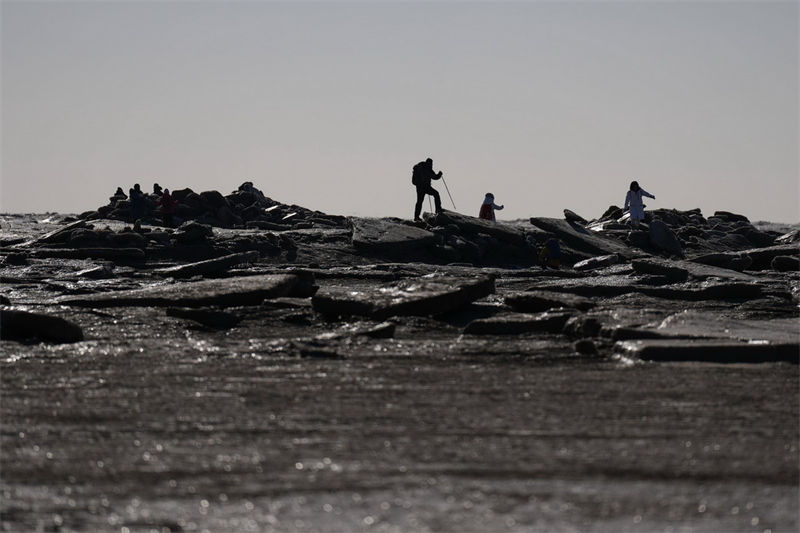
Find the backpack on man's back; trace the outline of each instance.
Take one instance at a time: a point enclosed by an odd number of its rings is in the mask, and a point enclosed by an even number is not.
[[[421,162],[414,165],[412,173],[412,185],[418,186],[422,184],[424,180],[424,162]]]

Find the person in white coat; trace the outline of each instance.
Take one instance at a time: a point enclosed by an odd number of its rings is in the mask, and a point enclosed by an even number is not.
[[[630,210],[630,219],[633,227],[638,227],[640,221],[644,219],[644,205],[641,197],[646,196],[655,200],[655,196],[649,193],[640,187],[637,181],[632,181],[629,190],[626,195],[624,210]]]

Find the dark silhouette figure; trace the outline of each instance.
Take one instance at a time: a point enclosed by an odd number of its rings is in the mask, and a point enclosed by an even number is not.
[[[158,183],[154,183],[153,186],[153,194],[157,196],[161,196],[163,192],[162,188]]]
[[[561,257],[562,255],[560,245],[558,240],[554,238],[549,238],[539,252],[539,258],[541,266],[545,268],[549,267],[556,269],[560,267],[561,263]]]
[[[173,216],[176,210],[178,203],[176,199],[171,196],[168,189],[164,189],[158,201],[164,225],[171,228],[173,224]]]
[[[483,202],[479,211],[479,218],[482,219],[492,221],[496,221],[495,210],[501,210],[505,207],[502,205],[496,205],[494,202],[494,195],[491,193],[486,193],[485,198]]]
[[[115,191],[114,195],[109,198],[111,206],[116,206],[117,201],[127,200],[128,196],[124,192],[121,187],[117,187],[116,191]]]
[[[417,199],[415,207],[414,218],[415,221],[421,220],[420,216],[422,205],[425,195],[430,195],[434,198],[436,213],[442,213],[442,207],[439,193],[431,186],[431,180],[440,180],[443,174],[440,170],[437,174],[433,170],[433,162],[430,157],[424,161],[417,164],[413,167],[412,182],[416,188]]]
[[[137,182],[129,191],[130,213],[132,221],[139,219],[143,215],[145,207],[145,199],[144,194],[141,190],[140,186]]]
[[[258,202],[266,201],[267,200],[262,191],[255,187],[251,181],[248,181],[243,183],[243,184],[239,186],[238,191],[248,192],[253,194]]]
[[[633,227],[637,228],[640,222],[645,218],[644,211],[645,204],[643,204],[642,197],[645,196],[655,199],[655,196],[649,193],[640,187],[637,181],[632,181],[626,196],[624,207],[625,210],[630,210],[630,220]]]

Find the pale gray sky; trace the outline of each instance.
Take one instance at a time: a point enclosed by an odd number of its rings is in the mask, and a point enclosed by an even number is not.
[[[169,188],[216,189],[226,194],[248,179],[274,199],[337,214],[411,217],[415,198],[410,180],[412,164],[429,156],[442,171],[459,211],[476,215],[486,191],[507,207],[499,218],[559,216],[565,207],[593,219],[612,204],[621,205],[632,178],[657,197],[648,207],[740,211],[754,220],[800,222],[798,181],[798,2],[284,2],[2,2],[2,170],[0,210],[6,212],[81,212],[104,204],[118,185],[126,190],[136,181],[149,191],[154,180]],[[441,182],[434,182],[451,208]]]

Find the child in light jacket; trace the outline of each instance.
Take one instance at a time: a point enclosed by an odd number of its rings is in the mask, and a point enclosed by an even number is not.
[[[626,195],[624,210],[630,210],[630,219],[633,227],[638,227],[640,221],[644,219],[644,205],[642,201],[642,196],[646,196],[655,200],[655,196],[649,193],[640,187],[637,181],[632,181],[629,190]]]
[[[494,204],[494,197],[492,193],[487,193],[484,200],[479,212],[479,218],[485,220],[496,221],[494,210],[501,210],[505,207]]]

